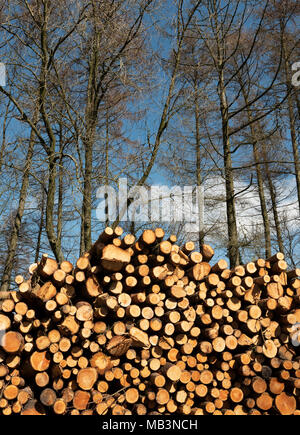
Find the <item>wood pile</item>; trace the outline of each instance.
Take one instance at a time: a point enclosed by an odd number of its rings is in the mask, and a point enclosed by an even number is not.
[[[175,236],[170,236],[166,241],[163,229],[145,230],[139,239],[117,227],[116,229],[106,228],[90,251],[81,257],[74,266],[66,260],[61,265],[44,254],[39,264],[29,266],[30,280],[17,276],[18,291],[5,296],[0,303],[0,414],[137,415],[183,414],[188,415],[300,414],[300,361],[298,328],[300,321],[300,270],[288,271],[284,256],[280,253],[267,260],[261,259],[230,270],[226,261],[213,262],[214,250],[205,244],[198,253],[192,241],[180,247]]]

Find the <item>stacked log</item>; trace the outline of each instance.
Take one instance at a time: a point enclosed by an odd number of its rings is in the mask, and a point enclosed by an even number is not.
[[[203,245],[198,253],[192,241],[180,247],[175,236],[166,237],[162,229],[144,231],[139,239],[118,228],[106,228],[90,251],[79,258],[74,266],[66,260],[60,264],[45,254],[39,263],[29,266],[30,278],[15,277],[19,290],[5,295],[0,304],[0,414],[44,415],[48,414],[73,415],[158,415],[173,414],[196,415],[249,415],[272,414],[291,415],[300,413],[300,364],[298,327],[300,323],[300,270],[289,271],[283,254],[279,253],[267,260],[262,259],[231,269],[225,260],[213,263],[214,251],[209,245]]]

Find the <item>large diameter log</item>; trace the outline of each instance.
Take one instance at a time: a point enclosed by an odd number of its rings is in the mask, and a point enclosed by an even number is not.
[[[57,398],[56,394],[54,390],[49,388],[45,388],[40,395],[40,400],[43,405],[48,407],[52,407],[54,404]]]
[[[56,270],[58,269],[58,265],[56,261],[53,259],[49,258],[47,254],[43,254],[40,264],[39,264],[37,269],[41,276],[45,278],[51,277]]]
[[[269,389],[271,393],[275,395],[279,395],[284,392],[285,386],[285,384],[276,378],[271,378],[269,382]]]
[[[60,266],[60,269],[64,271],[67,274],[71,274],[73,270],[73,266],[71,262],[67,261],[63,261]]]
[[[131,257],[131,256],[129,252],[122,249],[113,245],[108,245],[106,246],[105,246],[102,252],[101,265],[107,270],[114,272],[118,272],[122,270],[124,266],[130,263]]]
[[[92,297],[96,297],[102,293],[102,290],[97,279],[94,275],[90,275],[92,276],[88,276],[85,282],[85,292],[88,296]]]
[[[0,314],[0,332],[7,331],[10,329],[11,325],[11,321],[9,317],[3,314]]]
[[[138,402],[139,398],[139,393],[137,389],[135,388],[131,388],[127,389],[125,394],[126,400],[126,402],[130,404],[134,404]]]
[[[210,261],[213,257],[215,253],[213,248],[209,245],[205,244],[201,246],[201,253],[203,257],[204,261]]]
[[[174,382],[178,381],[180,379],[182,372],[182,371],[179,366],[175,365],[171,363],[168,363],[164,365],[162,369],[162,373],[170,380]]]
[[[86,391],[81,390],[77,390],[75,393],[73,400],[73,405],[75,409],[82,411],[86,409],[90,400],[90,393]]]
[[[239,403],[243,401],[244,395],[243,391],[239,388],[232,388],[230,392],[230,397],[231,401],[235,403]]]
[[[275,405],[277,409],[280,413],[282,415],[293,415],[296,410],[297,405],[296,398],[293,396],[288,395],[284,392],[279,395],[277,395],[275,401]]]
[[[37,290],[36,295],[36,296],[44,302],[46,302],[54,298],[57,292],[56,287],[51,283],[53,282],[47,282],[41,287]]]
[[[50,356],[48,352],[44,351],[45,352],[34,352],[30,357],[30,364],[33,369],[38,372],[43,372],[48,370],[51,361]]]
[[[13,385],[8,385],[10,386],[5,387],[3,391],[3,396],[8,400],[13,400],[17,398],[19,392],[19,388],[17,386]]]
[[[145,332],[135,327],[132,327],[129,332],[130,335],[133,340],[139,345],[147,347],[151,345],[150,344],[148,336]]]
[[[266,340],[264,343],[263,348],[263,352],[266,357],[271,359],[272,358],[276,357],[278,350],[276,346],[272,340]]]
[[[80,327],[74,316],[70,315],[66,317],[60,325],[60,329],[64,332],[68,333],[69,334],[77,334],[79,330]]]
[[[82,322],[88,321],[93,319],[93,310],[92,306],[88,303],[84,301],[81,301],[76,304],[77,311],[76,312],[76,319]]]
[[[94,354],[91,359],[90,362],[91,366],[97,370],[100,375],[102,375],[107,371],[111,369],[113,365],[112,366],[111,358],[106,355],[102,352],[97,352],[99,353]]]
[[[23,335],[18,332],[13,331],[9,331],[2,336],[1,341],[1,345],[4,350],[8,353],[16,353],[22,350],[22,349],[24,345],[24,340]]]
[[[160,405],[164,405],[168,403],[170,399],[170,395],[168,391],[166,389],[160,388],[157,393],[155,398],[156,402]]]
[[[188,271],[188,275],[194,280],[196,281],[200,281],[210,274],[211,268],[211,266],[206,262],[201,262],[203,263],[196,264],[193,268]]]
[[[96,369],[94,368],[87,368],[85,369],[81,369],[78,374],[77,377],[77,382],[80,388],[85,391],[88,391],[92,389],[98,378],[98,374]]]
[[[283,287],[280,283],[274,282],[273,283],[269,283],[267,286],[267,290],[268,296],[274,299],[278,299],[280,298],[284,295],[284,291]]]
[[[46,413],[45,409],[41,403],[36,400],[30,400],[24,407],[22,411],[21,410],[21,415],[46,415]]]
[[[140,238],[141,243],[147,246],[152,245],[154,244],[156,240],[156,236],[155,231],[151,230],[145,230],[142,234]]]
[[[131,346],[133,342],[132,338],[125,336],[114,336],[109,342],[106,347],[106,349],[110,355],[112,355],[118,357],[125,355]]]

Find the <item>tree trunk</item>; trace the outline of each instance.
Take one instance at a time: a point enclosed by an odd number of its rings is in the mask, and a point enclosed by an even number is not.
[[[83,216],[83,244],[84,252],[88,251],[92,247],[91,225],[92,203],[92,180],[93,158],[93,147],[94,143],[93,136],[87,135],[85,142],[84,140],[85,156],[85,168],[84,181],[83,204],[82,212]],[[89,130],[91,135],[92,135],[90,128]]]
[[[268,169],[267,168],[266,172],[268,180],[269,189],[271,198],[272,206],[276,231],[279,250],[279,251],[283,253],[285,252],[284,247],[280,222],[280,219],[278,213],[277,204],[276,191],[273,182],[272,178]]]
[[[106,129],[105,150],[105,183],[107,189],[109,182],[109,120],[108,113],[106,113]],[[105,196],[105,222],[106,226],[109,226],[109,208],[108,197],[108,193],[106,193]]]
[[[265,242],[265,254],[266,258],[271,258],[271,235],[270,224],[267,207],[265,195],[264,190],[264,185],[261,166],[259,162],[259,158],[257,146],[256,142],[253,142],[253,153],[256,165],[256,170],[258,186],[260,202],[264,226]],[[253,123],[251,126],[251,130],[253,130]]]
[[[81,254],[82,254],[90,249],[92,245],[91,225],[92,203],[92,181],[93,159],[93,152],[98,116],[98,102],[99,96],[96,95],[95,83],[97,83],[97,76],[99,61],[98,57],[99,35],[95,29],[92,52],[89,62],[89,76],[87,92],[87,99],[85,117],[85,121],[86,125],[85,130],[85,134],[83,142],[85,157],[84,180],[84,184],[82,208],[82,214],[81,249]]]
[[[197,76],[194,83],[195,101],[195,127],[196,135],[195,139],[196,139],[195,143],[196,151],[196,179],[197,187],[200,188],[202,187],[201,163],[201,150],[200,127],[200,110],[198,98],[198,93]],[[204,207],[204,198],[200,197],[202,198],[198,198],[199,204],[199,239],[198,237],[199,245],[199,249],[205,243],[204,236],[204,228],[202,227],[203,223],[200,215],[202,211],[200,206]],[[200,205],[200,201],[203,203]]]
[[[47,198],[46,209],[46,230],[49,242],[52,250],[55,256],[56,260],[60,263],[65,260],[62,252],[60,248],[60,243],[55,232],[54,224],[53,219],[55,203],[56,183],[57,169],[56,164],[55,157],[52,153],[49,157],[49,177]]]
[[[50,51],[48,45],[48,23],[50,10],[48,2],[44,2],[43,21],[41,29],[41,67],[39,93],[39,109],[49,140],[49,147],[47,148],[48,166],[48,177],[49,175],[46,209],[46,230],[48,239],[52,250],[58,262],[62,262],[64,258],[54,227],[54,212],[56,188],[56,178],[57,174],[56,161],[56,139],[54,131],[46,109],[47,103],[47,97],[48,91],[47,87],[49,70],[49,63]]]
[[[7,252],[7,256],[5,262],[3,274],[1,282],[1,287],[0,291],[4,292],[9,290],[10,286],[11,279],[18,242],[20,230],[24,213],[28,187],[29,183],[29,177],[32,161],[34,149],[35,139],[35,135],[32,129],[27,153],[25,164],[22,180],[18,206],[16,214],[14,220],[10,237],[9,244]]]
[[[39,227],[37,242],[36,249],[35,259],[35,263],[38,263],[40,254],[41,242],[42,235],[44,226],[44,220],[45,206],[45,202],[46,196],[44,186],[42,186],[42,194],[41,209],[41,213]]]
[[[252,117],[251,112],[249,107],[247,107],[248,120],[251,122],[250,126],[251,130],[251,134],[253,142],[253,154],[255,163],[257,180],[260,202],[261,210],[263,221],[264,226],[265,242],[265,252],[266,258],[271,258],[271,236],[270,223],[268,213],[267,206],[264,189],[264,183],[260,161],[259,151],[257,145],[257,139],[255,131],[255,126],[252,122]],[[248,106],[248,99],[242,86],[245,102]]]
[[[232,167],[231,146],[229,136],[229,129],[228,108],[226,92],[224,81],[224,74],[222,69],[219,74],[219,90],[220,106],[222,121],[223,145],[225,178],[226,198],[227,221],[228,231],[228,254],[231,267],[237,266],[240,262],[240,257],[238,236],[235,204],[234,181]]]
[[[280,252],[284,253],[285,252],[284,247],[280,222],[280,220],[277,207],[277,200],[275,187],[273,181],[268,162],[268,158],[266,152],[266,147],[264,143],[263,144],[263,149],[265,164],[265,173],[267,178],[269,191],[270,193],[271,200],[275,226],[277,237],[278,245]]]
[[[63,179],[64,170],[63,165],[63,141],[62,132],[60,135],[60,152],[58,176],[58,195],[57,216],[57,232],[58,248],[61,252],[62,239],[62,235],[63,215],[63,192],[64,188]]]
[[[3,163],[6,145],[6,136],[8,120],[8,115],[9,111],[10,101],[9,101],[6,107],[5,113],[3,121],[2,132],[2,141],[0,151],[0,173],[1,175]]]

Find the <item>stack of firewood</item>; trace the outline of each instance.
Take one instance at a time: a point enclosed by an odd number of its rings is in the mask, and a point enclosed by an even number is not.
[[[205,244],[198,253],[192,241],[180,247],[175,236],[170,236],[166,241],[163,229],[145,230],[138,240],[131,234],[123,235],[122,228],[106,228],[90,251],[81,257],[74,266],[66,260],[60,264],[44,254],[39,264],[29,266],[30,279],[26,280],[21,276],[15,277],[19,289],[0,301],[0,414],[82,414],[113,415],[178,414],[191,415],[214,414],[284,414],[300,414],[300,364],[298,332],[297,328],[300,322],[300,270],[288,271],[284,256],[280,253],[267,260],[260,259],[231,270],[224,259],[213,264],[214,249]]]

